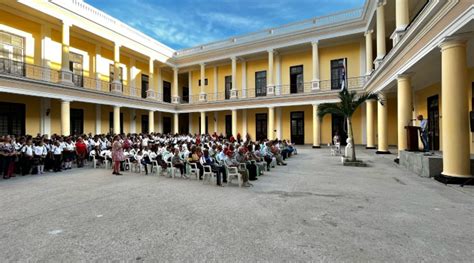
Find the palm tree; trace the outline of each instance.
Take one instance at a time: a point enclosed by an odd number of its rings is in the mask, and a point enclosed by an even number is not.
[[[338,96],[341,102],[335,103],[326,103],[319,105],[318,110],[318,115],[321,119],[327,114],[333,114],[338,115],[343,117],[347,120],[348,136],[351,139],[353,147],[352,148],[352,156],[351,161],[354,162],[356,161],[355,145],[354,141],[352,123],[352,116],[359,106],[368,100],[376,100],[382,103],[378,95],[374,93],[363,93],[359,94],[355,91],[349,91],[345,88],[340,91]]]

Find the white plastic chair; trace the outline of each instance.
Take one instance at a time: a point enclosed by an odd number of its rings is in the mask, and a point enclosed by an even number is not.
[[[151,165],[152,165],[151,169],[151,173],[155,172],[156,174],[160,174],[161,172],[161,166],[159,166],[157,160],[152,160]]]
[[[212,170],[211,166],[207,165],[204,165],[203,167],[204,171],[203,176],[203,184],[205,184],[207,180],[207,183],[208,181],[210,185],[211,184],[214,176],[214,172]],[[217,178],[216,179],[217,181]]]
[[[236,178],[237,178],[239,186],[240,187],[242,187],[242,176],[238,171],[237,167],[230,167],[226,165],[225,167],[226,167],[227,174],[228,184],[232,183],[232,180]]]
[[[199,170],[196,163],[188,163],[189,167],[188,172],[189,177],[193,176],[197,177],[196,178],[197,181],[199,177]]]
[[[97,160],[95,155],[93,155],[93,160],[92,161],[94,170],[95,169],[96,169],[98,161],[99,160]]]

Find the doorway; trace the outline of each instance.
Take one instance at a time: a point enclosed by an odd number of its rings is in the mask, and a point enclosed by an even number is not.
[[[70,127],[71,135],[79,135],[83,134],[84,130],[84,113],[83,109],[71,109],[70,112]]]
[[[147,115],[141,115],[141,127],[142,133],[149,133],[149,116]]]
[[[143,74],[141,76],[141,97],[145,99],[147,98],[147,93],[149,86],[149,77],[147,75]]]
[[[226,115],[225,118],[225,127],[226,137],[229,138],[232,136],[232,115]]]
[[[257,141],[264,140],[268,138],[268,129],[267,131],[268,125],[268,117],[266,113],[262,113],[264,114],[256,114],[256,139]]]
[[[347,133],[347,124],[344,117],[337,115],[333,114],[331,115],[332,123],[332,133],[331,142],[334,137],[337,133],[339,136],[341,145],[347,145],[346,141],[348,136]]]
[[[171,83],[166,81],[163,81],[163,102],[171,103]]]
[[[305,144],[304,123],[304,114],[303,110],[298,112],[291,112],[291,142],[299,145],[303,145]]]
[[[172,130],[172,122],[171,117],[163,117],[163,134],[171,134]]]
[[[436,96],[432,96],[427,99],[428,111],[428,129],[429,133],[428,138],[430,146],[430,150],[437,151],[439,150],[440,145],[439,140],[440,142],[439,127],[439,95],[434,95]]]
[[[10,103],[6,102],[2,102],[0,105],[0,135],[11,135],[20,136],[25,135],[26,109],[26,105],[24,104]]]
[[[296,66],[290,67],[290,93],[292,94],[299,93],[303,93],[304,91],[304,80],[303,69],[303,65],[299,65],[301,66]]]
[[[179,133],[182,134],[189,134],[189,113],[185,113],[187,114],[179,114]]]

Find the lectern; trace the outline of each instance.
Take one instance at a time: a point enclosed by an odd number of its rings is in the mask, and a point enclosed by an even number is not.
[[[411,152],[418,151],[419,151],[419,133],[420,127],[414,126],[406,126],[405,128],[407,131],[407,151],[413,151]]]

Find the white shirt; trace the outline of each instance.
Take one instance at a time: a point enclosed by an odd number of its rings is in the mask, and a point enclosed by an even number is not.
[[[424,119],[420,121],[420,126],[422,131],[425,132],[427,128],[428,123],[426,119]]]
[[[46,146],[42,145],[44,146],[36,146],[34,147],[34,151],[35,155],[39,156],[43,156],[43,157],[47,155],[47,150]]]
[[[29,156],[33,156],[33,146],[29,145],[24,145],[24,147],[22,149],[22,153],[24,153]]]
[[[62,147],[60,146],[53,145],[52,150],[53,154],[56,155],[60,155],[62,152]]]

